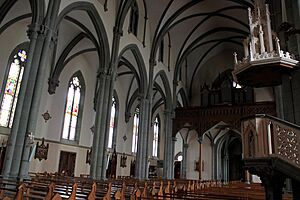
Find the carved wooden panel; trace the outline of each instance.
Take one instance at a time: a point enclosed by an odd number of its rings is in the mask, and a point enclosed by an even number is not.
[[[277,142],[276,140],[277,146],[278,154],[282,156],[289,161],[293,162],[294,163],[299,166],[300,165],[299,160],[299,143],[297,135],[293,130],[281,127],[278,123],[276,126],[276,128]]]
[[[175,111],[175,118],[173,121],[173,133],[175,136],[177,132],[187,124],[190,124],[192,129],[195,129],[200,134],[202,134],[221,121],[222,121],[230,125],[234,128],[240,130],[241,126],[241,118],[257,114],[266,114],[276,116],[276,110],[274,102],[264,102],[262,103],[249,104],[239,105],[218,105],[207,107],[193,107],[177,108]]]

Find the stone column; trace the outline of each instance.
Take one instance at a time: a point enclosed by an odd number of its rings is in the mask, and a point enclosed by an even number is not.
[[[228,182],[229,180],[229,157],[227,153],[224,157],[224,171],[223,178],[225,182]]]
[[[215,156],[215,151],[214,144],[215,143],[211,142],[211,149],[212,161],[211,159],[212,165],[211,163],[212,169],[211,167],[212,172],[211,177],[212,175],[211,179],[214,180],[215,178],[215,173],[216,175],[215,171],[216,169],[215,165],[215,161],[216,157]]]
[[[199,161],[198,165],[199,175],[199,180],[201,180],[202,176],[202,137],[200,137],[198,138],[199,146],[199,158],[198,163]]]
[[[108,142],[109,126],[110,118],[111,106],[112,96],[112,92],[110,91],[111,87],[112,74],[108,73],[105,78],[106,78],[105,90],[103,102],[103,107],[101,127],[101,134],[99,142],[99,148],[100,150],[98,155],[98,165],[101,165],[99,162],[102,162],[102,166],[102,171],[97,172],[97,174],[101,174],[101,179],[105,179],[106,177],[106,169],[108,157],[107,146]],[[102,158],[100,157],[103,156]]]
[[[170,111],[166,110],[164,113],[165,117],[165,142],[164,153],[164,157],[163,174],[164,178],[168,179],[172,179],[174,175],[172,172],[174,171],[169,169],[173,169],[174,165],[173,167],[174,153],[172,131],[172,121],[173,113]]]
[[[99,86],[97,90],[97,97],[95,108],[96,106],[95,126],[95,130],[93,140],[92,152],[91,157],[91,163],[90,176],[93,178],[97,179],[101,179],[102,177],[102,170],[107,166],[103,166],[103,159],[105,159],[105,130],[104,132],[106,124],[105,121],[107,116],[106,109],[107,104],[105,103],[105,99],[108,99],[107,95],[106,97],[107,91],[105,89],[107,85],[107,74],[103,69],[98,75],[98,80]]]
[[[183,145],[183,153],[182,168],[182,177],[180,178],[186,179],[187,163],[187,155],[188,145],[189,144],[185,143]]]
[[[39,55],[36,55],[41,48],[43,42],[43,38],[39,34],[41,26],[40,24],[33,24],[29,29],[30,46],[29,48],[28,57],[24,71],[16,108],[15,112],[14,121],[8,141],[6,154],[5,158],[3,175],[8,178],[9,177],[16,178],[18,175],[23,147],[25,141],[25,137],[28,118],[31,105],[32,95],[34,85],[37,71],[38,65],[36,65],[36,60]]]
[[[36,80],[33,92],[33,97],[30,111],[29,115],[29,119],[26,133],[35,135],[36,129],[37,119],[39,115],[37,114],[39,110],[40,104],[41,99],[43,91],[44,81],[49,73],[48,69],[47,60],[52,53],[50,47],[53,47],[57,41],[57,35],[53,32],[54,24],[58,12],[60,1],[56,1],[52,8],[52,14],[51,16],[52,20],[48,22],[50,23],[49,26],[52,29],[48,29],[43,32],[40,35],[38,39],[45,42],[43,43],[45,44],[36,46],[36,51],[34,57],[35,57],[33,66],[34,65],[38,66],[38,71]],[[23,179],[24,178],[29,178],[28,174],[30,161],[31,148],[32,144],[31,143],[33,138],[26,137],[23,152],[21,165],[20,167],[19,178]]]
[[[150,124],[150,101],[146,98],[142,97],[140,101],[140,113],[139,124],[138,141],[136,159],[136,165],[135,172],[136,178],[141,179],[145,179],[147,178],[148,162],[148,139]]]

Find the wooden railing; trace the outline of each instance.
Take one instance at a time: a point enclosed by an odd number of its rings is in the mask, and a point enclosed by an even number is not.
[[[300,155],[300,126],[296,125],[280,119],[267,115],[256,115],[252,117],[246,118],[242,121],[242,129],[243,145],[244,159],[255,159],[260,158],[275,157],[281,159],[295,167],[300,170],[300,163],[299,159]]]
[[[240,130],[241,122],[242,118],[257,114],[267,114],[275,116],[276,112],[275,103],[273,102],[260,102],[260,103],[237,105],[216,105],[208,107],[194,107],[176,108],[175,113],[175,118],[173,121],[173,133],[175,134],[182,128],[187,124],[191,125],[192,128],[196,130],[200,133],[203,133],[218,123],[222,121],[230,125],[239,130]]]

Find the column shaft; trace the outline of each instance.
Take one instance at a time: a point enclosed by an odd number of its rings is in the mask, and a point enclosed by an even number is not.
[[[20,160],[15,159],[14,154],[15,150],[20,153],[18,157],[21,157],[23,142],[24,142],[25,132],[23,132],[24,136],[23,141],[16,143],[19,139],[18,134],[19,130],[26,130],[27,121],[23,118],[25,114],[29,114],[23,112],[23,108],[30,108],[30,103],[27,99],[28,92],[27,90],[29,79],[31,75],[32,61],[33,63],[35,48],[36,48],[38,33],[34,30],[31,35],[28,57],[24,71],[22,79],[22,83],[19,91],[17,105],[15,110],[14,121],[8,141],[3,174],[5,177],[9,177],[11,174],[11,170],[14,165],[17,169],[19,168]],[[13,176],[17,176],[16,171]],[[20,129],[21,126],[24,129]],[[26,102],[25,100],[26,97]]]
[[[99,142],[101,135],[101,126],[103,103],[105,86],[106,80],[105,76],[105,72],[101,72],[99,75],[98,79],[99,85],[97,91],[96,109],[95,124],[94,123],[95,129],[93,139],[93,143],[91,157],[91,163],[90,176],[93,178],[99,178],[100,180],[100,175],[96,172],[99,171],[98,167],[102,167],[103,166],[98,166],[99,152]]]
[[[187,156],[188,144],[186,143],[184,144],[183,145],[183,153],[182,168],[182,177],[180,178],[186,179],[187,165]]]
[[[172,112],[170,111],[165,111],[165,142],[164,155],[164,159],[163,174],[164,178],[168,179],[172,179],[173,177],[173,170],[169,170],[172,169],[173,169],[174,151],[173,147],[172,128]]]
[[[136,178],[141,179],[145,179],[147,178],[148,162],[148,142],[149,136],[148,138],[149,133],[150,121],[149,117],[150,115],[150,102],[147,98],[142,98],[140,104],[140,115],[139,126],[138,139],[138,143],[136,159],[136,165],[135,172]]]

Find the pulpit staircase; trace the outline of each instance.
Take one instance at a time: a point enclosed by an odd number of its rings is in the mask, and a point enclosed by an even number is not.
[[[300,147],[300,126],[291,123],[275,117],[267,115],[260,114],[243,119],[242,124],[243,150],[243,158],[245,167],[251,174],[255,174],[259,176],[265,188],[267,200],[273,200],[282,199],[282,189],[284,185],[284,181],[288,178],[292,179],[293,197],[295,199],[300,199],[300,157],[299,153]]]

